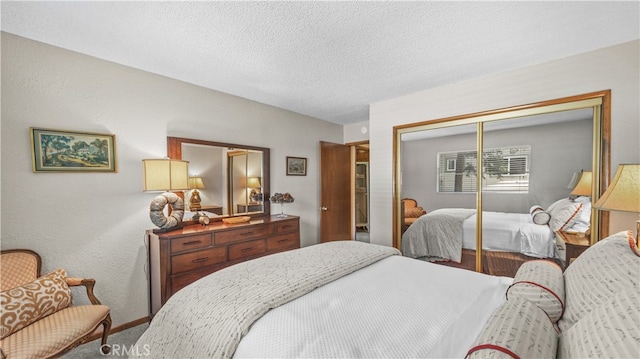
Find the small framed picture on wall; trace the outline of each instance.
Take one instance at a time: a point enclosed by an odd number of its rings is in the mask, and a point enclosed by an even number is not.
[[[298,157],[294,157],[286,156],[286,175],[302,176],[306,176],[307,170],[307,158]]]

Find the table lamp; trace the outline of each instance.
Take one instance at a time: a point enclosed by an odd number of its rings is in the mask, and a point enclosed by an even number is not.
[[[176,160],[175,159],[143,159],[143,189],[145,192],[156,191],[165,191],[162,194],[154,198],[150,205],[150,215],[151,221],[160,228],[153,231],[155,232],[165,232],[181,228],[182,218],[184,214],[184,203],[183,199],[171,191],[188,190],[188,161]],[[169,216],[165,216],[164,209],[166,205],[170,205]]]
[[[570,194],[576,196],[592,196],[592,171],[582,171],[580,175],[579,179],[577,183],[573,188]]]
[[[190,205],[189,209],[192,211],[196,211],[201,209],[201,200],[200,195],[198,189],[204,189],[205,187],[203,181],[201,177],[193,176],[195,177],[189,177],[188,183],[189,185],[189,189],[193,189],[190,199]]]
[[[640,212],[640,164],[620,164],[610,185],[605,192],[594,205],[594,208],[601,210],[632,212]],[[640,230],[640,217],[636,222],[636,246],[638,243],[638,237]]]

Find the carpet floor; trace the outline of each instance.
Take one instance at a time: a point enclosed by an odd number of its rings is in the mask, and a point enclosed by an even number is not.
[[[107,355],[101,354],[100,349],[101,343],[100,339],[84,344],[72,350],[61,357],[64,359],[108,358],[128,358],[130,354],[135,354],[137,349],[139,353],[143,354],[144,348],[136,348],[135,344],[140,336],[145,332],[150,323],[145,323],[119,332],[109,336],[107,341],[111,348],[111,352]]]

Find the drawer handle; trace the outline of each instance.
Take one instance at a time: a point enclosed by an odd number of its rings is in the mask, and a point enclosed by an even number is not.
[[[199,258],[192,261],[192,263],[198,263],[206,261],[210,258],[209,257],[205,257],[203,258]]]
[[[283,224],[282,229],[287,229],[293,227],[293,225],[284,225]]]
[[[201,240],[193,240],[195,241],[184,242],[183,245],[185,246],[198,244],[202,242]]]
[[[247,252],[253,250],[253,247],[249,247],[241,249],[241,252]]]
[[[281,243],[289,241],[288,237],[287,239],[282,239],[278,240],[278,243]]]
[[[252,231],[247,232],[239,234],[242,236],[246,236],[251,235],[255,232]]]

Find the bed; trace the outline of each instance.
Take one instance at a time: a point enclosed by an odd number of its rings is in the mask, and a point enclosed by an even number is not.
[[[402,236],[402,249],[405,256],[435,261],[444,259],[460,262],[462,254],[462,248],[476,250],[476,211],[472,209],[449,208],[436,210],[422,216],[409,227]],[[511,213],[483,211],[483,249],[489,251],[499,251],[520,253],[528,256],[540,258],[553,258],[555,254],[555,235],[548,225],[541,225],[533,223],[532,216],[528,213]]]
[[[267,357],[290,358],[410,358],[449,358],[518,357],[561,358],[640,357],[640,337],[629,334],[640,332],[640,321],[636,306],[640,298],[640,281],[636,272],[627,269],[640,267],[640,253],[630,232],[620,232],[587,249],[565,272],[555,263],[545,260],[534,260],[523,264],[514,278],[492,276],[403,257],[395,249],[355,241],[326,243],[268,256],[235,265],[202,278],[172,296],[153,319],[148,329],[139,339],[132,354],[157,358],[263,358]]]
[[[227,268],[204,278],[178,292],[161,308],[138,343],[138,348],[151,348],[152,357],[192,357],[197,358],[252,357],[256,358],[343,357],[462,357],[492,312],[505,301],[504,293],[512,279],[456,269],[404,257],[394,248],[353,241],[340,241],[316,245],[264,257]],[[451,282],[461,283],[455,287],[450,286]]]

